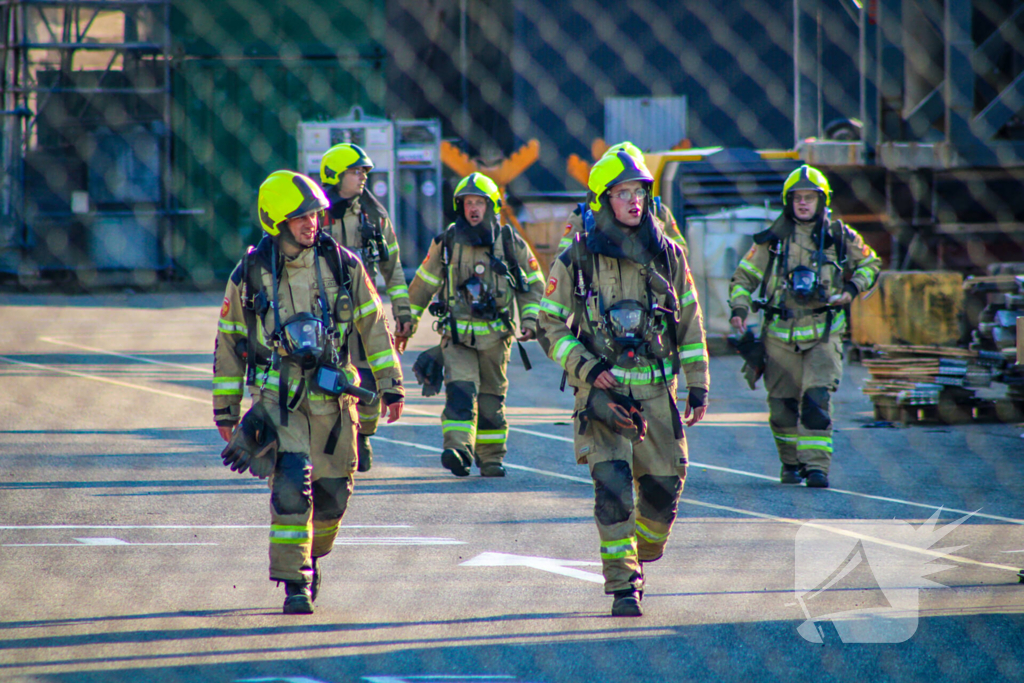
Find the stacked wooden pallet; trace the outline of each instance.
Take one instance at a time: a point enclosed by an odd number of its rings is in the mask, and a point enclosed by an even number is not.
[[[946,421],[968,419],[976,413],[977,403],[975,389],[990,386],[993,376],[992,364],[997,360],[980,358],[978,352],[964,349],[930,346],[877,345],[875,349],[879,358],[862,361],[871,376],[862,389],[874,403],[876,419],[910,421],[938,418]]]

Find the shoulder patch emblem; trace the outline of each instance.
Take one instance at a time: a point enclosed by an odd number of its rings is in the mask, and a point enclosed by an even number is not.
[[[429,261],[431,256],[429,250],[423,261],[424,264]]]
[[[863,255],[866,257],[870,256],[872,252],[871,248],[867,245],[866,244],[863,248]]]
[[[557,287],[558,281],[556,278],[553,277],[549,279],[545,292],[545,296],[548,296],[554,292]]]
[[[229,297],[225,295],[220,313],[220,317],[223,318],[229,314],[231,306]]]
[[[747,254],[744,258],[748,260],[749,261],[750,260],[755,256],[756,252],[756,245],[751,247]]]
[[[539,264],[536,258],[531,255],[528,260],[529,266],[534,270],[539,270]]]
[[[563,233],[563,237],[569,234],[571,231],[573,227],[571,223],[567,224],[565,228]]]

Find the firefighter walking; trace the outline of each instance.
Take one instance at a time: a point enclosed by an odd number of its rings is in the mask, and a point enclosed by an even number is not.
[[[781,463],[780,482],[826,489],[833,451],[831,394],[837,390],[843,373],[842,336],[847,326],[845,308],[858,293],[868,290],[875,282],[882,262],[856,231],[830,216],[831,188],[825,175],[813,167],[803,166],[789,174],[782,191],[784,211],[770,228],[754,236],[754,245],[738,265],[730,284],[731,325],[741,333],[747,333],[746,319],[751,310],[763,310],[764,375],[771,428]],[[752,368],[751,387],[761,368]]]
[[[706,411],[709,377],[703,320],[694,284],[682,248],[667,238],[653,213],[651,195],[653,177],[641,161],[621,149],[600,159],[591,170],[587,207],[594,217],[593,229],[575,234],[572,244],[554,261],[541,306],[539,340],[549,357],[558,362],[575,394],[574,443],[576,462],[589,465],[595,492],[594,514],[599,533],[605,592],[613,596],[612,616],[640,616],[644,582],[644,565],[661,558],[669,538],[687,473],[688,451],[683,426],[699,423]],[[678,373],[685,374],[687,390],[682,416],[676,398]]]
[[[318,561],[331,551],[353,488],[352,473],[356,466],[355,401],[359,376],[350,360],[358,336],[371,358],[379,359],[372,368],[390,424],[402,414],[404,392],[400,367],[379,298],[359,259],[321,231],[323,213],[329,206],[325,195],[311,178],[288,171],[276,171],[259,187],[258,210],[265,237],[242,258],[229,279],[218,325],[214,365],[213,416],[222,437],[229,442],[222,456],[231,469],[270,478],[270,580],[285,583],[284,613],[312,613],[322,576]],[[242,417],[243,386],[247,385],[253,398],[253,407]]]
[[[396,325],[396,335],[409,336],[412,326],[407,287],[401,263],[396,232],[386,209],[366,186],[368,175],[375,165],[361,147],[347,142],[332,147],[322,156],[320,170],[321,184],[330,200],[328,233],[343,247],[358,255],[371,281],[375,282],[378,271],[382,275]],[[358,472],[371,470],[373,453],[370,438],[376,431],[381,412],[379,398],[369,403],[359,402],[357,409],[359,418],[358,441]],[[368,354],[364,345],[358,343],[352,360],[359,373],[361,386],[375,392],[374,365],[387,361],[387,357]]]
[[[457,220],[434,239],[410,286],[410,305],[416,322],[436,293],[438,297],[429,310],[437,319],[435,328],[441,336],[446,402],[442,417],[443,445],[441,464],[457,476],[468,476],[475,461],[483,477],[505,477],[503,462],[507,449],[508,428],[503,407],[508,388],[507,369],[515,333],[514,306],[519,307],[519,343],[535,338],[538,312],[544,281],[539,264],[526,243],[509,225],[501,225],[497,216],[502,203],[497,185],[488,177],[475,172],[460,181],[453,196]],[[398,339],[402,348],[406,339]]]

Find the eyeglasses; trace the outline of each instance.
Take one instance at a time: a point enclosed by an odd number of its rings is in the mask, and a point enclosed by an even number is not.
[[[611,195],[612,197],[624,202],[630,201],[634,197],[642,201],[646,197],[647,193],[644,188],[639,188],[636,190],[631,192],[626,190],[620,191]]]

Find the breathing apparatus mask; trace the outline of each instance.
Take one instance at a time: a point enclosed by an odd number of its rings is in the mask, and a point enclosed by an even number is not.
[[[821,284],[818,274],[813,270],[804,265],[800,265],[789,273],[789,287],[792,294],[798,303],[807,304],[810,300],[816,296],[821,299],[826,298],[824,288]]]
[[[494,320],[498,318],[499,314],[497,302],[489,287],[478,277],[474,275],[460,285],[459,290],[464,300],[469,306],[473,317],[489,320]]]
[[[617,366],[624,368],[631,368],[637,366],[640,357],[650,354],[650,345],[646,340],[649,324],[649,315],[642,304],[635,300],[621,300],[605,310],[601,326],[596,330],[595,339],[599,354]]]
[[[323,322],[310,313],[304,312],[292,316],[282,326],[282,341],[288,357],[296,362],[304,370],[310,370],[316,367],[324,357],[329,345],[329,336]]]

